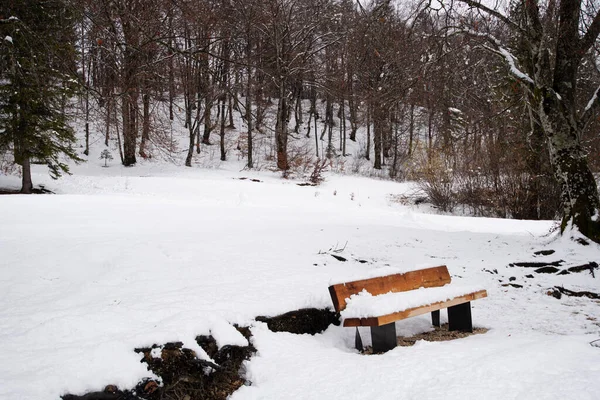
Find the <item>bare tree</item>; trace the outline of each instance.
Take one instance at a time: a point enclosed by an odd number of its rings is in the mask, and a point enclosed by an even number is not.
[[[551,1],[544,5],[535,0],[524,2],[520,11],[522,18],[518,18],[474,0],[459,0],[467,9],[455,8],[451,11],[457,16],[453,31],[467,34],[482,39],[482,46],[501,57],[504,61],[508,72],[529,94],[528,106],[540,123],[548,141],[549,152],[555,176],[562,188],[563,213],[561,228],[562,233],[571,225],[593,241],[600,241],[599,197],[596,182],[588,164],[586,154],[581,142],[583,132],[600,107],[600,101],[595,90],[586,104],[578,103],[580,68],[583,59],[593,48],[600,33],[600,11],[596,2],[584,2],[580,0],[567,0]],[[481,21],[474,18],[464,18],[470,13],[483,14],[509,31],[507,37],[517,38],[521,45],[520,52],[516,51],[514,43],[496,36],[488,26],[476,25],[470,22]]]

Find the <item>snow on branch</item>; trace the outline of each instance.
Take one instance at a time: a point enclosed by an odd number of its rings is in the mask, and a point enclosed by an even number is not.
[[[509,51],[502,47],[498,47],[498,51],[502,54],[509,65],[512,74],[518,78],[532,84],[534,83],[533,79],[523,72],[516,66],[514,57]]]
[[[600,94],[600,85],[594,92],[583,111],[582,115],[580,119],[580,129],[584,129],[585,127],[591,119],[594,114],[596,110],[600,105],[600,99],[598,95]]]
[[[586,112],[587,112],[592,109],[592,108],[597,101],[598,99],[598,94],[600,90],[600,85],[595,91],[587,104],[584,110]]]
[[[471,36],[482,38],[493,44],[494,48],[484,47],[489,50],[490,50],[504,58],[509,67],[511,74],[519,80],[526,83],[533,85],[534,81],[529,75],[519,69],[516,64],[516,59],[512,53],[503,46],[500,40],[488,33],[484,33],[469,29],[462,28],[454,30],[455,33],[465,33]]]

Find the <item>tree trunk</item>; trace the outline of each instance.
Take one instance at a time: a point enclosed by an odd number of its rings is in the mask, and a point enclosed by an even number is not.
[[[105,146],[109,146],[110,131],[112,107],[112,98],[108,98],[106,104],[106,115],[105,136]]]
[[[84,153],[87,157],[89,154],[89,140],[90,136],[89,123],[90,116],[89,103],[89,95],[88,90],[86,87],[85,98],[85,148]]]
[[[142,134],[140,146],[139,155],[144,158],[147,158],[148,156],[146,153],[146,145],[149,140],[150,130],[150,97],[147,92],[142,95],[143,109]]]
[[[371,137],[371,108],[370,104],[367,104],[367,111],[366,109],[367,116],[366,118],[367,132],[366,147],[365,158],[370,161]]]
[[[388,113],[382,105],[378,102],[375,102],[373,109],[373,125],[374,153],[374,169],[382,169],[382,155],[384,138],[388,135],[389,127],[389,117]]]
[[[410,112],[409,133],[408,154],[409,157],[413,156],[412,155],[413,142],[414,130],[414,104],[410,104]]]
[[[276,141],[277,163],[277,168],[284,171],[289,169],[287,149],[288,137],[287,131],[288,127],[287,114],[288,116],[288,101],[284,82],[280,82],[280,86],[276,125],[275,135]]]
[[[190,167],[192,166],[192,161],[195,143],[196,133],[195,129],[190,128],[189,131],[189,142],[188,151],[185,162],[185,166]]]
[[[204,120],[204,132],[202,138],[202,144],[211,145],[210,140],[210,134],[212,130],[211,111],[212,105],[212,101],[208,93],[205,99]],[[198,144],[197,152],[200,153],[199,142]]]
[[[253,149],[252,126],[252,96],[251,92],[252,88],[252,68],[249,64],[247,67],[247,83],[246,90],[245,107],[246,111],[245,111],[247,123],[247,167],[252,170],[253,166]],[[247,58],[250,58],[251,50],[251,43],[248,38],[246,49],[246,54]]]
[[[123,164],[125,166],[133,166],[136,162],[136,141],[137,137],[136,124],[136,115],[134,101],[136,100],[128,94],[125,94],[122,99],[123,139],[123,151],[124,155]]]
[[[31,169],[30,160],[29,156],[26,155],[21,157],[22,171],[22,187],[20,193],[25,194],[31,194],[33,189],[31,174]]]
[[[600,13],[595,17],[585,36],[580,38],[581,1],[577,0],[563,0],[559,4],[555,63],[552,80],[552,89],[541,86],[540,119],[549,143],[550,159],[562,191],[563,211],[561,226],[561,233],[571,224],[584,235],[596,242],[600,242],[600,220],[599,209],[600,203],[596,181],[590,169],[580,141],[581,133],[577,108],[577,78],[580,65],[583,56],[596,40],[600,31]]]
[[[579,141],[580,133],[578,129],[576,120],[572,118],[574,111],[569,110],[563,100],[559,100],[555,94],[548,94],[542,103],[541,110],[542,123],[549,140],[550,159],[554,168],[554,174],[561,187],[561,194],[563,205],[563,213],[560,232],[564,232],[570,223],[584,235],[595,241],[600,243],[600,219],[598,214],[600,205],[596,181],[590,169],[584,152]]]
[[[226,95],[221,99],[220,118],[220,161],[226,161],[225,137],[226,110]]]
[[[233,103],[233,97],[230,93],[228,96],[228,106],[227,110],[228,110],[229,123],[227,127],[231,129],[235,129],[235,127],[233,117],[233,108],[234,110]],[[236,97],[236,101],[237,103],[237,99]]]

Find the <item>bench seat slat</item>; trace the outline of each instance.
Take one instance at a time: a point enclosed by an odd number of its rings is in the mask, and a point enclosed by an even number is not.
[[[333,285],[329,287],[330,294],[336,311],[339,312],[346,308],[346,298],[363,290],[363,289],[374,295],[378,295],[390,292],[403,292],[418,289],[422,287],[426,288],[443,286],[451,282],[451,278],[446,266],[441,266],[411,271],[404,273],[360,280]]]
[[[405,319],[414,316],[420,315],[461,304],[488,296],[486,290],[481,290],[471,293],[459,296],[449,300],[437,302],[428,305],[406,309],[402,311],[375,317],[361,318],[346,318],[343,325],[346,327],[367,326],[381,326],[399,320]]]

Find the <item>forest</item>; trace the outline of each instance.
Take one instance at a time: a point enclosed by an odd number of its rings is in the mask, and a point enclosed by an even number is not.
[[[127,167],[174,146],[164,124],[180,118],[189,139],[187,149],[178,162],[190,168],[203,146],[219,146],[221,160],[226,160],[225,137],[235,128],[239,134],[238,147],[248,169],[256,168],[256,143],[266,136],[271,137],[272,166],[284,174],[309,164],[316,172],[335,159],[347,157],[348,142],[353,142],[375,171],[392,180],[417,180],[433,204],[443,211],[452,211],[458,203],[475,215],[523,219],[562,219],[561,230],[574,226],[594,241],[600,240],[599,201],[594,173],[600,171],[598,117],[600,74],[597,37],[600,32],[600,3],[589,0],[510,1],[495,5],[473,0],[435,1],[341,0],[7,0],[0,8],[0,148],[3,172],[22,170],[24,194],[31,191],[30,163],[47,164],[55,177],[69,171],[64,157],[78,161],[89,152],[91,125],[100,127],[106,145],[116,140],[121,163]],[[85,140],[83,155],[74,150],[73,114],[77,114]],[[313,138],[314,147],[300,151],[289,144],[301,136]],[[242,118],[244,126],[235,126],[234,115]]]

